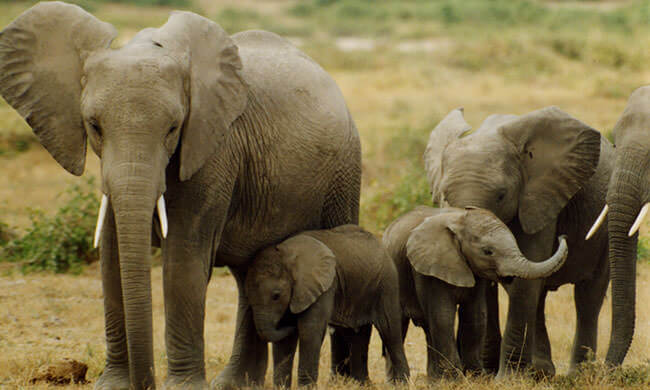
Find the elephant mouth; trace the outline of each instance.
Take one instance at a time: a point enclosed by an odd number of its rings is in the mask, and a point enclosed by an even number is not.
[[[503,285],[508,285],[513,282],[514,278],[514,276],[507,276],[503,277],[497,277],[498,282]]]

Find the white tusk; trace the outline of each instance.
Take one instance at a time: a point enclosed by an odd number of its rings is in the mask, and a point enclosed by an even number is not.
[[[646,203],[642,208],[639,213],[637,217],[628,234],[629,237],[633,236],[638,230],[641,224],[644,219],[650,208],[650,203]]]
[[[94,248],[98,248],[99,240],[101,236],[102,229],[106,214],[108,203],[108,198],[106,194],[102,194],[102,195],[95,232],[93,246]]]
[[[606,204],[595,222],[587,234],[584,240],[588,240],[592,237],[602,224],[608,212],[608,205]]]
[[[163,195],[161,195],[157,202],[157,209],[159,216],[161,228],[161,230],[163,238],[166,238],[168,230],[168,222],[164,199]]]

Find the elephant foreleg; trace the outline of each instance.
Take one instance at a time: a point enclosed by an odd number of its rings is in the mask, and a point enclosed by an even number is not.
[[[350,360],[351,352],[351,343],[353,335],[353,330],[351,329],[336,326],[332,335],[331,336],[331,372],[332,376],[340,375],[348,378],[351,374]]]
[[[211,388],[228,389],[248,385],[263,385],[267,366],[268,354],[268,348],[267,343],[259,338],[254,324],[252,311],[245,293],[244,283],[246,275],[246,269],[231,267],[230,269],[236,280],[238,288],[239,296],[235,335],[231,357],[226,367],[211,383]]]
[[[597,346],[597,339],[598,319],[606,291],[609,280],[607,267],[603,267],[604,269],[594,280],[584,281],[575,285],[574,292],[574,297],[576,309],[576,331],[572,354],[571,365],[571,371],[575,370],[579,364],[585,361],[589,358],[594,358]]]
[[[479,279],[468,300],[459,305],[459,323],[457,335],[457,344],[464,370],[476,373],[482,372],[481,352],[485,341],[485,333],[487,325],[487,321],[485,295],[485,290],[489,282],[484,279]]]
[[[103,372],[96,384],[95,388],[99,390],[104,389],[128,389],[130,385],[128,358],[128,349],[126,341],[125,321],[117,241],[115,233],[115,223],[112,208],[109,204],[102,232],[100,250],[101,270],[104,299],[105,332],[106,340],[106,364]]]
[[[537,309],[536,323],[535,346],[533,357],[533,365],[538,374],[542,376],[551,377],[555,375],[555,367],[552,360],[551,346],[545,322],[545,301],[547,294],[546,290],[541,293]]]
[[[499,368],[500,354],[500,349],[502,340],[501,336],[499,316],[498,291],[498,284],[492,281],[486,288],[486,292],[485,299],[487,311],[487,319],[485,341],[481,353],[481,358],[484,370],[489,373],[496,374]]]
[[[273,382],[275,387],[291,389],[293,363],[297,345],[298,337],[297,332],[294,332],[282,340],[273,344],[272,352],[273,354]]]

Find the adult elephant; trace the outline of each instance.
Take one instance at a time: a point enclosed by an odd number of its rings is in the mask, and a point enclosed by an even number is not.
[[[635,313],[635,288],[638,229],[650,207],[650,188],[648,184],[650,157],[650,85],[639,88],[633,92],[625,109],[614,129],[616,152],[615,163],[607,195],[607,203],[592,230],[592,234],[604,220],[609,209],[608,223],[609,237],[609,258],[611,266],[612,293],[613,301],[611,338],[610,345],[605,362],[616,365],[622,364],[631,343],[634,331]]]
[[[213,21],[189,12],[173,12],[164,26],[142,30],[123,48],[109,49],[116,30],[74,5],[56,2],[35,4],[0,33],[0,94],[23,116],[52,156],[68,171],[79,176],[84,168],[87,138],[101,162],[103,196],[96,237],[100,239],[107,347],[106,367],[95,388],[104,389],[154,387],[150,269],[151,244],[162,247],[168,374],[165,384],[191,388],[205,388],[204,347],[205,292],[213,266],[230,266],[239,286],[239,303],[232,359],[213,385],[234,385],[263,382],[268,346],[257,337],[243,287],[247,267],[255,252],[300,231],[357,222],[360,185],[360,145],[357,131],[338,87],[323,69],[285,40],[269,32],[251,31],[229,36]]]
[[[574,283],[577,324],[571,363],[573,368],[586,359],[589,350],[596,350],[598,316],[608,283],[607,230],[599,231],[592,241],[584,242],[585,234],[605,202],[605,196],[613,160],[612,145],[595,130],[555,107],[548,107],[522,116],[508,115],[491,115],[473,134],[462,136],[472,128],[464,121],[462,109],[454,110],[432,131],[425,154],[425,163],[431,186],[434,202],[457,207],[474,206],[490,210],[511,229],[521,250],[528,259],[539,261],[548,258],[553,251],[556,236],[566,234],[570,253],[563,267],[547,279],[527,280],[516,278],[504,286],[509,296],[509,306],[506,326],[502,340],[499,330],[497,292],[494,284],[488,291],[488,330],[484,354],[485,366],[502,376],[530,364],[545,375],[553,375],[555,370],[551,357],[551,348],[545,324],[544,305],[547,292],[567,283]]]

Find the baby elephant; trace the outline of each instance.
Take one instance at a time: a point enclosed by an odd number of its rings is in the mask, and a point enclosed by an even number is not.
[[[402,338],[406,336],[409,319],[424,329],[428,345],[427,374],[433,378],[463,370],[482,371],[480,355],[486,332],[486,306],[485,297],[487,280],[506,282],[514,277],[530,279],[545,277],[559,269],[565,261],[568,251],[564,235],[560,237],[557,251],[551,258],[539,263],[528,261],[521,252],[511,231],[493,214],[486,210],[474,208],[435,208],[420,206],[398,218],[387,228],[382,241],[396,264],[399,276],[401,305],[403,310]],[[457,341],[454,340],[454,324],[457,305],[459,314]]]
[[[373,235],[354,225],[346,225],[327,230],[311,231],[298,234],[277,245],[266,248],[255,257],[246,279],[246,293],[252,308],[255,326],[261,338],[273,343],[274,385],[290,387],[293,360],[298,340],[300,344],[298,382],[300,386],[313,384],[317,381],[320,350],[328,324],[334,328],[331,336],[332,358],[332,372],[363,381],[368,379],[367,356],[372,324],[377,328],[393,364],[390,379],[394,381],[406,381],[410,374],[403,347],[399,301],[398,276],[393,262],[381,244]]]

